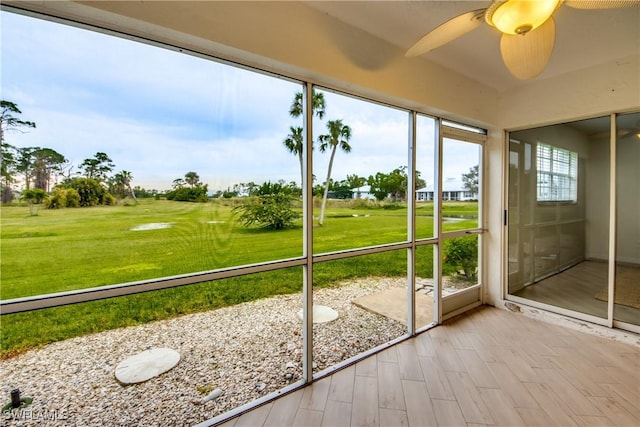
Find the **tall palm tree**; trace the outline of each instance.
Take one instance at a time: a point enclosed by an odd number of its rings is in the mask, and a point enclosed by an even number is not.
[[[123,170],[115,174],[114,179],[115,184],[123,189],[123,192],[128,192],[131,197],[137,202],[137,199],[133,190],[131,187],[131,183],[133,176],[130,171]]]
[[[297,155],[299,160],[300,165],[300,169],[301,183],[303,182],[303,139],[303,128],[291,126],[290,128],[290,132],[286,139],[283,141],[285,146],[288,150],[290,152]]]
[[[320,120],[324,117],[326,108],[324,94],[320,92],[320,93],[314,90],[312,96],[312,111]],[[297,118],[301,116],[304,110],[303,99],[303,93],[298,91],[295,95],[289,112],[292,117]]]
[[[318,139],[320,144],[319,150],[324,153],[327,149],[331,148],[331,153],[328,168],[319,220],[319,225],[323,225],[324,214],[329,187],[333,163],[338,146],[346,153],[351,152],[351,147],[348,143],[351,137],[351,128],[348,126],[343,124],[341,120],[327,121],[327,128],[330,132],[324,135],[320,135]]]
[[[304,136],[302,127],[290,127],[291,132],[283,142],[286,148],[293,154],[298,156],[300,164],[301,186],[303,181],[303,154]],[[312,111],[320,120],[324,117],[326,108],[324,96],[325,94],[313,91],[312,100]],[[303,92],[297,92],[291,105],[289,113],[292,117],[297,118],[301,116],[304,110],[303,99]]]

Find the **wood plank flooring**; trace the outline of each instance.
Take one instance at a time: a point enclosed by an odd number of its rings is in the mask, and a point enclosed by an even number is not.
[[[306,387],[224,423],[224,427],[257,426],[470,426],[640,426],[640,346],[633,346],[534,320],[518,314],[490,307],[481,307],[324,378]]]
[[[606,288],[608,271],[608,263],[593,261],[584,261],[571,268],[518,291],[513,295],[536,301],[603,318],[607,318],[607,302],[600,300],[594,296]],[[615,303],[614,319],[633,324],[640,325],[640,309]],[[631,270],[638,270],[633,268],[620,265],[616,269],[617,274]]]

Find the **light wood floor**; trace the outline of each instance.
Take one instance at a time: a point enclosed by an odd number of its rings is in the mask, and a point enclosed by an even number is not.
[[[593,261],[584,261],[569,269],[529,286],[515,293],[515,295],[528,299],[603,318],[607,318],[607,302],[600,300],[594,296],[606,288],[608,271],[608,263]],[[640,309],[615,303],[614,312],[614,319],[633,324],[640,325]],[[632,268],[619,265],[618,272],[631,270]]]
[[[482,307],[383,351],[304,388],[226,422],[224,427],[259,426],[476,426],[484,425],[507,426],[640,426],[640,348],[530,319],[522,315],[494,308]]]

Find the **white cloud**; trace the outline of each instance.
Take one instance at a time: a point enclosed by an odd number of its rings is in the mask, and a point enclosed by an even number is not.
[[[241,182],[274,180],[299,181],[299,164],[297,158],[286,150],[282,143],[291,126],[301,125],[302,119],[292,119],[288,113],[293,96],[302,87],[288,81],[159,48],[40,20],[2,12],[2,97],[17,103],[22,110],[24,119],[36,122],[37,128],[27,133],[11,135],[9,142],[18,146],[40,146],[53,148],[63,154],[76,166],[99,151],[107,153],[113,159],[117,170],[131,170],[135,184],[146,188],[167,189],[173,180],[195,170],[213,191]],[[352,128],[351,153],[337,152],[332,177],[338,181],[353,173],[366,177],[380,171],[385,173],[407,164],[408,112],[326,92],[327,112],[325,119],[314,123],[316,136],[325,132],[326,120],[340,119]],[[459,153],[455,150],[447,150],[447,172],[458,174],[469,170],[469,154],[467,149]],[[315,142],[314,171],[319,184],[325,179],[329,153],[320,153]],[[428,119],[420,127],[433,135]]]

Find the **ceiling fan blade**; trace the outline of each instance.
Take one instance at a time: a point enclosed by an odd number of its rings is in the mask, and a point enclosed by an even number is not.
[[[484,9],[479,9],[460,15],[449,20],[437,27],[422,38],[409,49],[405,54],[406,57],[410,57],[417,56],[437,48],[471,31],[483,23],[483,18],[486,8]]]
[[[542,25],[534,30],[530,31],[523,35],[519,35],[503,34],[501,39],[500,46],[503,61],[513,76],[524,81],[535,77],[541,73],[547,64],[551,56],[555,41],[555,23],[552,16]]]
[[[629,7],[640,6],[640,0],[565,0],[563,4],[576,9],[603,9],[624,8]]]

